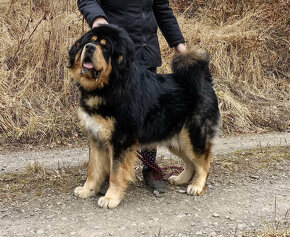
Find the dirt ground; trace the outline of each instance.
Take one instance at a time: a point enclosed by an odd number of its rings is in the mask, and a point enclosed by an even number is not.
[[[137,181],[131,184],[124,200],[116,209],[110,210],[101,209],[97,205],[98,196],[85,200],[74,197],[73,192],[74,187],[84,183],[86,175],[86,168],[83,164],[88,157],[86,149],[80,148],[36,151],[0,152],[0,236],[258,236],[289,236],[290,232],[289,212],[290,204],[290,152],[289,145],[290,133],[276,133],[270,134],[243,136],[218,139],[214,150],[214,156],[205,194],[200,197],[194,197],[187,195],[185,186],[179,187],[167,184],[167,193],[159,195],[155,195],[146,189],[141,178],[141,163],[136,166]],[[158,154],[160,166],[181,165],[178,161],[165,150],[161,149]],[[27,168],[27,165],[36,161],[38,163]]]

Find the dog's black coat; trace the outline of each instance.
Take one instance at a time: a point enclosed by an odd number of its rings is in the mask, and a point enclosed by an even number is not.
[[[124,30],[112,25],[104,25],[93,29],[78,40],[72,47],[69,52],[70,64],[72,67],[77,53],[82,50],[85,45],[90,42],[93,35],[106,39],[107,44],[101,47],[106,63],[111,62],[112,68],[108,85],[91,91],[85,89],[79,84],[79,89],[81,93],[80,105],[89,115],[96,114],[106,118],[112,118],[116,121],[113,133],[110,142],[114,149],[114,158],[119,159],[122,152],[134,144],[144,144],[144,145],[167,140],[180,132],[182,128],[186,128],[189,133],[194,152],[198,154],[204,153],[206,148],[206,142],[212,139],[215,134],[218,123],[220,118],[217,98],[213,89],[213,81],[209,70],[207,57],[197,56],[194,53],[175,56],[172,62],[173,74],[161,75],[163,74],[156,74],[138,67],[134,61],[134,44],[128,35]],[[102,98],[107,102],[95,109],[87,106],[84,101],[88,98],[96,95]],[[119,62],[120,55],[123,60]]]

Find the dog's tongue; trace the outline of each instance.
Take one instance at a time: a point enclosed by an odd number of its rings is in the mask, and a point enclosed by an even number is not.
[[[84,64],[83,62],[83,67],[87,69],[93,69],[94,68],[93,64],[89,62],[85,62]]]

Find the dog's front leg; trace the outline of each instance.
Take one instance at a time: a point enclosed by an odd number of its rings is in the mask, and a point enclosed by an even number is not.
[[[108,151],[103,147],[99,145],[101,144],[96,143],[91,137],[90,141],[89,154],[88,170],[88,174],[87,179],[83,187],[76,187],[74,191],[75,195],[81,198],[87,198],[96,194],[105,178],[109,173],[110,169],[110,159],[108,155]]]
[[[117,207],[123,198],[128,185],[128,181],[134,181],[135,176],[134,173],[134,167],[136,156],[137,146],[134,146],[129,149],[119,152],[119,154],[112,152],[110,170],[110,174],[109,187],[104,197],[101,197],[98,202],[98,205],[103,208],[113,208]]]

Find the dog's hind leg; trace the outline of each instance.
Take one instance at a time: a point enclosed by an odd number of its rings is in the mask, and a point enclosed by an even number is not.
[[[81,198],[87,198],[96,194],[105,178],[109,173],[110,165],[110,160],[107,151],[100,148],[101,147],[92,140],[91,138],[90,143],[89,152],[88,173],[87,179],[83,187],[76,187],[74,191],[75,195]]]
[[[179,176],[173,175],[169,178],[169,181],[171,184],[178,185],[188,184],[191,179],[193,178],[195,171],[194,165],[193,163],[187,156],[184,152],[176,149],[174,147],[168,146],[169,151],[180,158],[184,161],[185,167],[181,174],[177,175]]]
[[[210,167],[211,144],[208,140],[208,142],[200,136],[196,138],[199,144],[194,144],[193,139],[190,139],[190,135],[187,129],[183,129],[180,135],[181,145],[183,152],[185,152],[188,158],[193,164],[195,168],[195,173],[196,177],[192,184],[188,185],[187,193],[191,195],[202,195],[205,191],[205,187]]]
[[[206,182],[208,175],[210,167],[210,152],[211,154],[210,148],[207,148],[205,152],[202,154],[195,154],[195,158],[194,158],[193,162],[195,166],[196,172],[196,177],[193,183],[189,185],[188,184],[187,192],[188,194],[193,195],[200,195],[204,194],[206,187]],[[212,145],[208,145],[209,147]]]
[[[134,166],[136,159],[137,146],[133,145],[131,148],[121,152],[117,159],[114,155],[111,156],[110,175],[109,187],[104,197],[101,197],[98,201],[98,205],[103,208],[113,208],[117,207],[123,198],[128,185],[128,181],[134,181],[135,177],[134,172]]]

